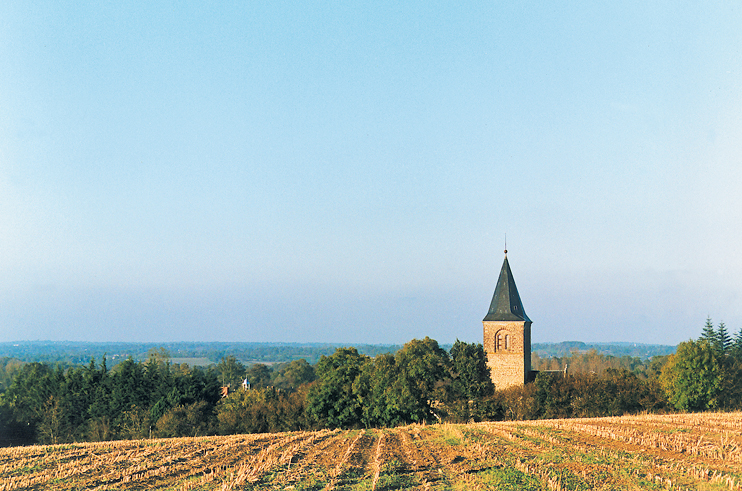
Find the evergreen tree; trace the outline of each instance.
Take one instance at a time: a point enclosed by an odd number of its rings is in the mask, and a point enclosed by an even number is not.
[[[717,333],[714,328],[710,316],[706,318],[706,322],[701,335],[698,341],[706,341],[712,346],[717,346]]]
[[[731,350],[732,346],[732,339],[728,332],[726,327],[723,321],[720,323],[716,332],[716,349],[721,353],[727,353]]]
[[[734,339],[732,345],[731,352],[733,356],[742,361],[742,327],[740,330],[735,334]]]

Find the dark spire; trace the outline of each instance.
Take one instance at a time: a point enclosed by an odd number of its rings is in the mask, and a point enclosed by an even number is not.
[[[507,258],[507,251],[505,251],[505,257],[488,313],[483,320],[486,321],[522,321],[531,322],[524,310]]]

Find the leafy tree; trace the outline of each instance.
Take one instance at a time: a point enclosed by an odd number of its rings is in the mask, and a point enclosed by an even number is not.
[[[299,359],[283,365],[279,368],[273,371],[273,384],[277,387],[288,389],[295,389],[304,384],[310,383],[316,379],[314,367],[308,363],[306,359]]]
[[[217,365],[217,370],[222,386],[230,386],[233,388],[239,387],[243,380],[246,373],[246,369],[244,365],[237,360],[235,356],[232,355],[223,357]]]
[[[363,367],[362,372],[354,384],[354,393],[361,402],[362,406],[362,421],[365,427],[394,426],[406,423],[410,421],[409,415],[405,410],[402,399],[403,395],[400,377],[400,371],[393,354],[380,354],[373,361],[369,360]]]
[[[180,405],[170,409],[157,421],[155,428],[155,434],[159,437],[167,438],[169,437],[192,436],[204,435],[209,433],[210,423],[210,419],[212,408],[206,401],[199,401],[192,404],[184,405]]]
[[[515,386],[502,390],[496,391],[494,395],[486,399],[483,404],[484,408],[483,414],[485,419],[492,420],[531,420],[539,418],[540,407],[537,400],[537,395],[538,389],[536,383],[530,383],[522,386]]]
[[[246,372],[246,377],[250,384],[252,389],[263,388],[269,386],[271,382],[271,376],[272,376],[270,368],[264,364],[252,364]]]
[[[317,380],[311,387],[308,394],[307,409],[309,416],[315,420],[320,427],[341,428],[353,428],[362,426],[362,408],[360,399],[354,392],[354,384],[362,371],[369,358],[359,354],[355,348],[339,348],[330,356],[322,356],[316,367]]]
[[[395,363],[399,368],[399,401],[410,422],[434,422],[439,416],[433,411],[433,404],[444,398],[442,382],[448,378],[450,362],[446,351],[441,348],[435,340],[426,337],[422,340],[414,339],[404,345],[402,349],[395,354]]]
[[[494,393],[494,386],[492,382],[486,356],[482,344],[467,343],[457,340],[450,351],[451,369],[451,381],[446,387],[446,407],[449,421],[466,422],[470,420],[481,420],[483,416],[480,410],[480,406],[484,398]]]
[[[451,393],[454,397],[474,400],[494,394],[494,386],[491,380],[490,370],[487,364],[487,358],[482,344],[461,342],[457,339],[450,351],[451,355],[452,380],[450,386]]]
[[[219,432],[221,434],[274,432],[304,430],[308,429],[305,413],[305,402],[307,398],[305,388],[292,392],[283,391],[271,387],[267,388],[247,391],[236,391],[220,401],[216,408]]]
[[[678,409],[684,411],[691,411],[711,409],[720,407],[722,402],[722,391],[725,385],[725,371],[724,360],[718,351],[704,338],[699,341],[688,341],[680,344],[675,355],[671,355],[660,376],[660,381],[669,401]]]
[[[9,387],[19,370],[26,363],[14,358],[2,357],[0,360],[0,395]]]

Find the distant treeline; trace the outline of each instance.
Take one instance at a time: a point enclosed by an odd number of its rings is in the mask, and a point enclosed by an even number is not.
[[[233,356],[244,363],[282,363],[303,358],[312,365],[316,364],[322,356],[329,356],[338,348],[346,345],[335,343],[263,343],[241,342],[189,342],[141,343],[19,341],[0,343],[0,357],[13,358],[21,361],[60,364],[64,367],[87,364],[92,357],[100,361],[105,355],[110,368],[131,357],[135,361],[147,361],[148,353],[153,349],[165,348],[174,359],[201,358],[215,364],[227,356]],[[676,346],[635,344],[637,343],[588,344],[580,342],[565,342],[561,343],[534,343],[532,351],[542,358],[570,356],[574,352],[583,353],[593,350],[604,355],[617,357],[626,356],[637,357],[645,360],[650,358],[674,353]],[[365,345],[355,345],[359,353],[372,357],[382,354],[396,353],[403,345]],[[443,344],[442,348],[450,350],[452,346]]]
[[[554,357],[566,357],[576,353],[584,353],[592,351],[605,355],[617,357],[629,356],[645,360],[657,356],[664,356],[672,354],[676,352],[676,346],[672,345],[665,345],[634,343],[587,343],[576,341],[566,341],[568,342],[550,343],[534,343],[532,346],[532,352],[538,354],[541,358]]]
[[[174,358],[204,358],[215,364],[225,357],[232,356],[244,363],[282,363],[300,359],[304,359],[311,364],[317,363],[321,357],[331,355],[337,348],[347,345],[323,343],[263,343],[241,342],[177,342],[155,343],[126,343],[50,341],[19,341],[0,343],[0,357],[14,358],[21,361],[60,364],[64,366],[85,365],[93,358],[100,360],[105,356],[110,367],[131,358],[135,361],[146,361],[150,350],[164,348]],[[373,357],[380,354],[393,353],[401,349],[402,345],[356,345],[360,353]]]

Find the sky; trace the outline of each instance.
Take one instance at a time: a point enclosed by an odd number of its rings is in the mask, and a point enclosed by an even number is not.
[[[492,299],[505,248],[536,342],[584,341],[674,344],[699,336],[707,316],[736,334],[742,327],[742,8],[735,2],[438,2],[434,1],[314,2],[83,2],[5,0],[0,5],[0,340],[330,342],[348,344],[393,344],[429,336],[441,342],[482,342],[482,321]]]

